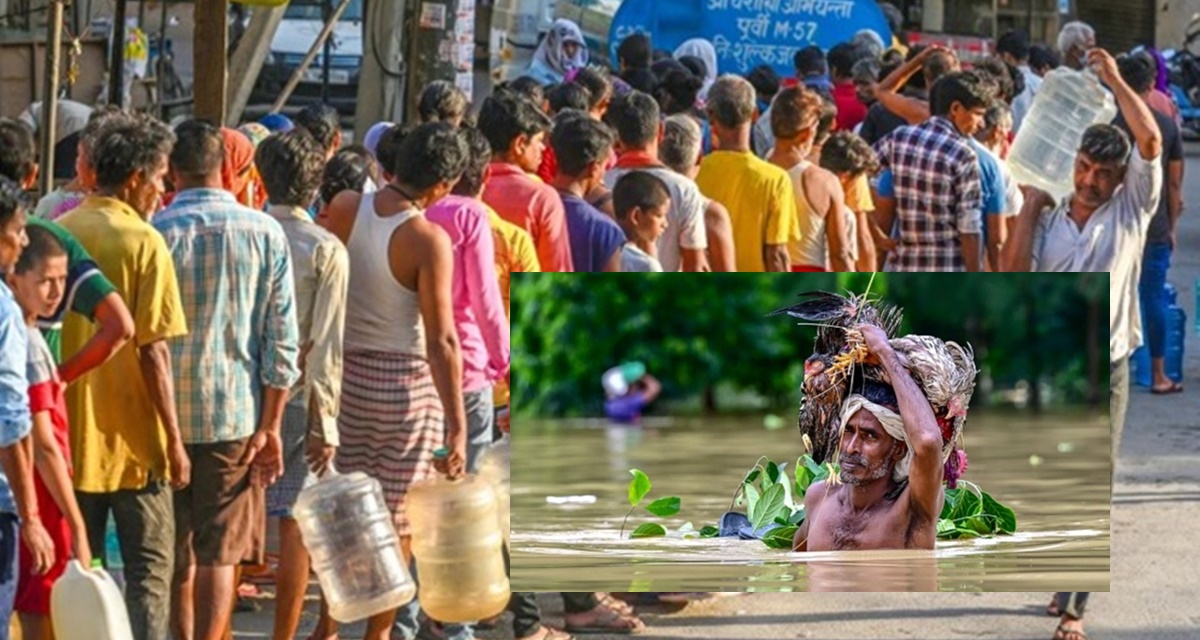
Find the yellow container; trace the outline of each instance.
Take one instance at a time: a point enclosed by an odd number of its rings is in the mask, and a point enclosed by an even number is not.
[[[510,589],[504,563],[496,493],[493,484],[475,475],[452,481],[440,475],[412,486],[407,497],[407,513],[412,533],[412,549],[420,582],[419,600],[422,608],[431,619],[445,623],[464,623],[486,619],[502,613],[510,598]]]

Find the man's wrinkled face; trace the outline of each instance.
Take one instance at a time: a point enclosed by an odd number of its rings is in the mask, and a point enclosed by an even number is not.
[[[957,129],[963,136],[972,137],[983,127],[987,109],[984,107],[966,108],[961,102],[954,102],[951,106],[949,117]]]
[[[1111,199],[1118,186],[1123,182],[1125,174],[1125,167],[1113,162],[1098,162],[1090,157],[1085,153],[1081,152],[1077,154],[1074,169],[1075,198],[1083,205],[1090,208],[1098,208]]]
[[[856,95],[859,101],[865,105],[871,105],[875,103],[876,99],[876,91],[878,83],[869,79],[856,78],[854,82],[856,91]]]
[[[840,444],[840,478],[843,483],[851,485],[860,485],[891,476],[897,462],[906,452],[905,445],[888,434],[881,423],[871,412],[864,408],[857,411],[848,421],[844,428]]]

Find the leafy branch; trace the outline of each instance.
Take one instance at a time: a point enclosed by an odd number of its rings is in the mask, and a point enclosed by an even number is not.
[[[628,497],[631,507],[625,516],[621,529],[621,538],[629,517],[650,491],[652,485],[649,478],[643,471],[631,468],[630,472],[633,477],[628,488]],[[652,516],[667,517],[677,514],[681,508],[681,499],[677,496],[669,496],[655,500],[645,507]],[[630,534],[633,538],[665,536],[667,531],[663,525],[656,523],[643,523]]]

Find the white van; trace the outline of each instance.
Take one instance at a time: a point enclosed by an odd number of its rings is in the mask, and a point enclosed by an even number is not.
[[[495,0],[492,10],[491,35],[489,43],[490,63],[493,79],[498,82],[510,80],[520,76],[528,66],[541,39],[549,30],[555,17],[556,0]]]
[[[271,47],[253,92],[252,102],[274,102],[324,27],[324,0],[291,0],[272,41]],[[363,36],[364,0],[351,0],[330,37],[331,50],[329,80],[329,104],[346,113],[352,113],[356,105],[359,74],[363,59]],[[323,77],[323,51],[319,51],[290,98],[289,104],[306,104],[319,101],[321,97]]]

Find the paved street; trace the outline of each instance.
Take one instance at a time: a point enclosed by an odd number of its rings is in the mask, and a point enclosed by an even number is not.
[[[1113,520],[1112,592],[1094,595],[1088,621],[1090,636],[1099,640],[1191,640],[1200,636],[1200,617],[1194,606],[1200,599],[1200,580],[1196,571],[1195,535],[1189,525],[1200,520],[1200,395],[1200,337],[1190,329],[1186,346],[1187,392],[1176,395],[1159,397],[1134,389],[1118,471]],[[918,593],[910,594],[754,594],[691,605],[679,612],[652,612],[644,616],[650,628],[642,637],[655,640],[694,639],[787,638],[823,639],[868,638],[876,640],[993,638],[1011,640],[1049,640],[1056,623],[1040,613],[1050,596],[1045,593]],[[1185,202],[1194,206],[1185,214],[1178,235],[1183,254],[1176,257],[1170,275],[1191,323],[1195,324],[1195,283],[1200,274],[1200,178],[1200,145],[1189,144]],[[270,637],[270,599],[266,597],[264,612],[236,616],[237,639]],[[544,615],[553,624],[561,624],[561,601],[548,595],[542,597]],[[485,638],[511,638],[505,629],[480,635]],[[359,638],[360,626],[346,629],[341,638]],[[306,617],[305,634],[311,627],[311,618]],[[606,640],[610,636],[589,636],[598,640]]]

